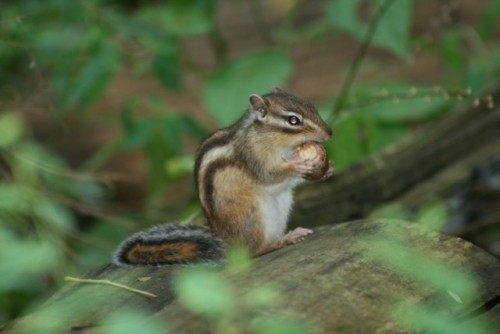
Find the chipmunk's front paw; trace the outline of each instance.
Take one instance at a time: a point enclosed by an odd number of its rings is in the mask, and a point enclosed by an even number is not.
[[[291,231],[284,236],[284,244],[287,245],[295,244],[304,241],[307,236],[313,233],[313,231],[309,229],[299,227]]]

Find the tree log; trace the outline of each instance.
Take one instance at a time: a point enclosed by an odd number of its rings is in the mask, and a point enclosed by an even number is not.
[[[445,168],[451,166],[459,159],[491,143],[500,139],[500,89],[498,87],[484,94],[480,101],[491,100],[493,104],[482,103],[478,106],[471,106],[451,112],[439,120],[423,128],[401,141],[345,170],[335,173],[333,177],[325,182],[305,186],[297,192],[294,209],[291,219],[291,226],[318,226],[363,218],[376,207],[395,199],[422,182],[432,177]],[[500,153],[500,146],[495,152]]]
[[[330,333],[407,333],[420,332],[422,328],[406,326],[392,313],[395,299],[400,298],[413,305],[432,307],[434,312],[461,325],[465,325],[479,318],[487,321],[492,332],[500,327],[500,261],[470,243],[429,230],[418,225],[401,221],[385,220],[370,221],[366,220],[320,227],[303,242],[256,258],[247,272],[227,275],[239,294],[251,293],[251,287],[272,283],[280,292],[280,301],[260,310],[254,316],[264,313],[277,316],[291,313],[308,322],[314,323],[319,332]],[[18,320],[9,330],[15,333],[23,333],[33,324],[41,326],[36,320],[43,319],[45,325],[53,312],[57,313],[56,328],[49,328],[53,332],[90,332],[107,316],[117,310],[131,308],[140,309],[164,323],[174,333],[209,333],[211,328],[204,319],[187,310],[174,294],[171,285],[173,275],[184,267],[180,266],[161,268],[142,267],[134,268],[119,268],[112,265],[106,265],[87,275],[89,279],[107,279],[156,294],[156,298],[147,297],[110,286],[70,283],[55,295],[36,312]],[[422,257],[439,263],[460,273],[464,271],[472,273],[479,289],[477,293],[465,295],[455,291],[452,276],[449,288],[438,288],[422,282],[422,273],[433,268],[421,268],[415,272],[411,270]],[[399,241],[411,250],[411,258],[398,269],[389,262],[384,262],[372,255],[379,249],[377,242],[386,240]],[[247,321],[237,325],[242,327],[238,328],[242,333],[253,317],[249,315]]]
[[[476,247],[462,240],[428,231],[415,224],[391,221],[360,221],[318,228],[305,242],[265,255],[254,260],[252,269],[247,274],[231,275],[230,280],[239,288],[240,294],[248,293],[248,287],[271,282],[281,288],[282,302],[263,311],[272,314],[290,311],[300,318],[314,322],[323,332],[418,332],[421,328],[406,326],[391,313],[395,298],[402,298],[411,304],[432,307],[442,316],[465,325],[476,319],[484,318],[493,328],[500,329],[500,264],[498,260]],[[482,104],[446,115],[443,119],[421,130],[400,143],[352,167],[336,174],[331,181],[303,187],[297,197],[295,210],[292,216],[292,225],[311,226],[334,224],[347,220],[362,217],[378,205],[397,198],[404,199],[404,194],[422,182],[453,166],[454,162],[500,138],[500,107]],[[117,310],[131,307],[145,310],[157,319],[164,320],[169,328],[179,333],[208,332],[210,328],[204,320],[190,312],[176,299],[171,287],[172,276],[183,267],[155,268],[122,268],[106,265],[88,274],[88,278],[111,280],[157,294],[157,298],[150,298],[112,287],[99,285],[69,284],[34,313],[18,320],[8,329],[14,332],[25,332],[31,323],[40,326],[57,313],[54,330],[66,332],[70,330],[90,331],[108,315]],[[442,289],[423,284],[421,275],[416,272],[410,275],[413,260],[406,261],[408,268],[395,269],[388,264],[373,259],[369,254],[376,249],[368,239],[382,231],[384,240],[399,240],[412,248],[416,259],[422,254],[430,259],[439,259],[444,265],[471,272],[476,278],[480,293],[462,297],[448,290],[448,298],[443,300]],[[500,101],[500,89],[490,93],[493,101]],[[487,155],[495,152],[495,146],[488,146]]]

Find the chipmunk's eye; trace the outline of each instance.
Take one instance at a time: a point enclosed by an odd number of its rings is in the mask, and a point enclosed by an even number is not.
[[[291,125],[300,125],[301,123],[300,119],[298,118],[300,117],[294,116],[293,115],[288,117],[288,123]]]

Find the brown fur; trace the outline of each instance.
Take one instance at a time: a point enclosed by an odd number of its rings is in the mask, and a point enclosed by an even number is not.
[[[199,252],[198,245],[188,242],[175,242],[177,243],[159,244],[143,244],[139,243],[134,245],[126,254],[126,258],[129,263],[158,263],[167,262],[184,261],[187,259],[196,259]]]
[[[212,221],[212,227],[215,234],[231,242],[244,244],[253,251],[259,248],[264,239],[264,232],[261,223],[261,213],[257,201],[258,195],[256,192],[258,188],[252,178],[240,168],[234,166],[218,171],[214,179],[215,214]]]
[[[241,243],[250,248],[254,253],[263,249],[266,239],[259,200],[261,187],[279,183],[298,175],[294,165],[289,162],[292,158],[293,149],[304,142],[326,140],[331,134],[331,130],[321,118],[312,104],[278,89],[274,89],[271,93],[262,96],[252,95],[250,99],[250,108],[240,121],[230,127],[220,130],[213,134],[202,143],[198,151],[195,167],[197,190],[203,210],[211,229],[214,234],[231,243]],[[296,129],[285,124],[290,112],[300,115],[303,121]]]

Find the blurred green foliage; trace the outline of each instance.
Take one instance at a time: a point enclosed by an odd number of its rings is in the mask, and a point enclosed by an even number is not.
[[[312,324],[305,321],[296,321],[291,313],[275,311],[283,308],[284,301],[280,296],[280,287],[269,284],[242,288],[231,282],[233,278],[251,270],[251,259],[247,250],[239,248],[234,248],[229,251],[226,265],[223,271],[212,267],[183,268],[174,279],[174,287],[179,297],[180,302],[189,310],[207,320],[209,324],[210,332],[218,334],[229,333],[253,333],[257,334],[276,333],[314,333]]]
[[[415,283],[423,287],[428,287],[434,291],[432,306],[423,306],[416,302],[411,300],[411,296],[394,295],[395,303],[392,312],[393,316],[411,331],[422,331],[432,333],[495,333],[494,324],[486,318],[475,321],[460,321],[449,315],[450,310],[457,309],[474,301],[480,291],[476,278],[470,272],[470,268],[449,263],[444,259],[435,258],[430,254],[423,253],[414,249],[413,242],[407,236],[390,233],[386,230],[381,230],[371,238],[360,240],[367,248],[366,256],[379,263],[386,268],[397,273],[404,279]]]
[[[360,12],[365,2],[357,0],[328,0],[322,15],[305,24],[296,24],[298,1],[285,12],[282,23],[272,35],[276,39],[272,46],[229,59],[216,19],[218,4],[215,0],[174,0],[166,2],[125,2],[106,0],[84,1],[47,0],[22,0],[0,3],[0,99],[7,102],[21,98],[28,99],[42,86],[44,95],[54,103],[53,122],[76,115],[84,118],[95,104],[100,101],[116,75],[127,68],[138,78],[153,77],[168,91],[184,90],[186,73],[197,76],[203,83],[202,102],[218,125],[225,126],[237,119],[246,105],[249,93],[268,91],[273,86],[285,86],[296,68],[290,49],[304,40],[322,43],[332,34],[345,33],[362,42],[369,27]],[[146,205],[143,213],[126,212],[120,217],[103,216],[100,211],[110,200],[107,188],[95,176],[106,162],[121,150],[138,150],[144,153],[149,165],[148,204],[161,202],[161,195],[173,182],[191,174],[194,153],[184,151],[182,145],[186,138],[198,142],[209,133],[208,127],[189,114],[172,108],[154,96],[133,95],[126,99],[113,121],[123,128],[122,136],[102,147],[75,172],[70,169],[64,158],[33,138],[29,124],[18,110],[0,106],[0,242],[0,323],[20,314],[27,305],[55,288],[63,275],[105,262],[112,247],[131,230],[131,220],[146,221],[151,205]],[[447,72],[438,85],[452,90],[414,85],[403,82],[389,82],[356,86],[350,91],[338,116],[332,112],[337,97],[326,98],[319,110],[333,125],[336,138],[326,146],[338,169],[344,168],[406,135],[415,124],[432,121],[455,106],[459,100],[470,101],[466,87],[475,95],[500,75],[500,48],[494,41],[500,8],[499,1],[489,0],[478,27],[451,25],[444,28],[436,44],[410,34],[413,0],[402,0],[394,2],[380,22],[371,44],[405,61],[411,61],[416,43],[426,52],[440,56]],[[200,280],[209,280],[220,303],[205,316],[220,318],[236,301],[224,280],[212,272],[199,273],[195,271],[177,282],[181,299],[196,312],[196,302],[207,292],[196,290]],[[217,67],[205,69],[188,58],[183,47],[184,39],[206,37],[214,50]],[[300,324],[276,319],[262,319],[254,323],[257,333],[307,332]],[[413,218],[436,226],[444,214],[442,204],[437,199]],[[368,13],[373,15],[385,0],[368,1]],[[409,214],[393,207],[378,212],[405,215]],[[124,332],[124,328],[118,327],[109,333]],[[450,272],[438,272],[444,280]],[[251,308],[250,301],[239,309]],[[96,217],[89,225],[88,216]],[[156,332],[153,325],[148,332]]]

